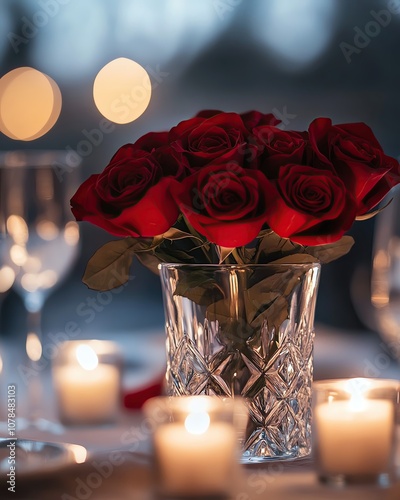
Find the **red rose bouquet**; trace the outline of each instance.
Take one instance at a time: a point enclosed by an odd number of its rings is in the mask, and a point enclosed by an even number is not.
[[[306,132],[282,130],[275,116],[254,111],[242,114],[208,110],[180,123],[168,132],[148,133],[134,143],[121,146],[102,173],[93,175],[82,184],[71,200],[72,210],[77,220],[88,221],[121,238],[105,245],[91,258],[83,281],[92,288],[103,290],[122,285],[127,279],[134,254],[146,266],[156,272],[159,262],[182,263],[250,263],[331,261],[348,252],[353,243],[352,237],[344,236],[355,220],[372,217],[377,211],[371,212],[393,186],[400,182],[399,162],[386,155],[369,127],[362,123],[335,125],[328,118],[316,118]]]

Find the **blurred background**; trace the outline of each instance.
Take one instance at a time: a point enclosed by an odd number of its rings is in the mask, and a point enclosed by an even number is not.
[[[165,130],[203,109],[211,108],[239,112],[255,109],[276,114],[288,129],[305,130],[316,116],[328,116],[336,123],[364,121],[371,127],[387,154],[396,157],[400,155],[398,117],[400,113],[400,0],[250,0],[84,0],[2,0],[0,4],[0,77],[19,66],[31,66],[49,75],[60,86],[63,102],[60,117],[52,129],[42,137],[32,141],[13,140],[0,132],[0,151],[28,149],[56,149],[76,152],[82,161],[81,180],[104,168],[117,148],[149,131]],[[133,278],[121,293],[102,296],[86,288],[80,281],[88,258],[103,243],[111,239],[108,233],[82,222],[80,255],[66,278],[44,305],[43,330],[47,332],[64,332],[68,321],[75,321],[85,336],[96,336],[99,332],[152,330],[164,328],[159,279],[134,261]],[[316,317],[318,322],[352,331],[355,335],[370,325],[369,282],[374,222],[357,222],[351,231],[357,242],[349,255],[323,268]],[[105,123],[93,100],[93,80],[106,63],[118,57],[132,58],[147,70],[152,83],[152,98],[146,111],[133,123],[122,125]],[[1,332],[5,336],[24,328],[24,311],[21,299],[12,291],[2,294]]]

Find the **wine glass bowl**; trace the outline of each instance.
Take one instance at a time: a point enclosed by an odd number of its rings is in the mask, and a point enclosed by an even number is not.
[[[393,357],[400,361],[400,216],[400,190],[397,186],[391,193],[392,201],[376,218],[374,236],[373,258],[371,284],[371,301],[373,306],[376,328],[387,346]]]
[[[42,356],[41,325],[41,311],[48,296],[63,280],[74,263],[79,251],[79,229],[70,209],[70,200],[79,183],[79,171],[77,163],[71,165],[70,158],[76,159],[67,151],[28,151],[0,152],[0,271],[7,279],[7,286],[12,285],[13,290],[20,296],[27,312],[27,326],[23,353],[18,345],[17,370],[20,374],[20,366],[34,369],[34,363],[39,362]],[[22,378],[27,390],[27,398],[29,426],[39,421],[41,397],[43,390],[40,380],[44,373],[37,369],[37,376],[30,379]]]
[[[1,264],[14,272],[14,289],[21,297],[28,311],[34,313],[40,311],[51,290],[62,280],[74,261],[78,253],[79,235],[78,225],[74,221],[69,206],[69,200],[73,193],[72,185],[76,185],[76,168],[60,177],[60,165],[68,166],[67,152],[57,151],[10,152],[0,155],[0,223],[2,240],[1,251]]]

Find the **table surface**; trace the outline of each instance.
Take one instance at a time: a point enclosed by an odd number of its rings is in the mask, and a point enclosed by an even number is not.
[[[85,446],[89,453],[87,462],[49,470],[43,469],[31,474],[16,471],[16,493],[7,494],[5,477],[0,477],[0,498],[10,498],[28,500],[74,500],[79,499],[112,500],[127,499],[146,500],[155,498],[153,470],[151,466],[151,427],[141,413],[136,411],[125,411],[120,414],[118,422],[115,426],[93,428],[75,427],[64,428],[61,434],[54,434],[36,429],[18,429],[18,438],[34,439],[43,441],[76,443]],[[232,500],[290,499],[345,499],[354,500],[359,499],[400,500],[400,448],[397,459],[398,480],[387,489],[371,485],[358,485],[340,489],[319,483],[312,459],[241,466],[233,481]],[[378,337],[370,336],[353,338],[342,333],[320,327],[320,333],[317,326],[317,338],[315,352],[315,368],[316,378],[328,378],[373,375],[365,372],[375,370],[374,376],[400,378],[400,367],[393,361],[383,362],[384,351]],[[135,337],[137,356],[143,359],[143,355],[151,349],[147,362],[138,367],[132,362],[132,371],[127,373],[124,382],[127,387],[139,386],[163,372],[163,345],[162,336],[145,334],[140,341]],[[50,420],[55,417],[50,407],[47,415]],[[99,476],[99,470],[103,470],[103,476]]]
[[[43,471],[31,475],[22,474],[16,477],[16,493],[3,496],[4,486],[3,480],[1,498],[14,498],[26,500],[53,500],[58,499],[67,500],[89,498],[97,500],[148,500],[156,498],[153,492],[155,483],[150,455],[146,449],[147,439],[142,442],[140,448],[134,447],[135,451],[121,451],[121,437],[127,432],[143,433],[142,418],[138,412],[130,417],[131,422],[113,429],[68,431],[65,436],[86,445],[88,449],[94,450],[85,463],[72,465],[59,470]],[[385,500],[400,500],[400,478],[389,488],[382,488],[372,485],[355,485],[340,489],[319,483],[317,477],[312,459],[302,459],[290,462],[273,462],[266,464],[253,464],[240,467],[239,473],[235,476],[230,500],[258,500],[265,499],[294,500],[329,499],[370,500],[376,499]],[[35,436],[47,438],[45,434]],[[103,450],[98,449],[100,442]]]

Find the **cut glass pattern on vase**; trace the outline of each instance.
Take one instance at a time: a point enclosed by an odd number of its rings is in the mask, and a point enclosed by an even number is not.
[[[311,387],[313,372],[313,321],[319,273],[319,264],[234,266],[162,264],[161,271],[166,318],[167,348],[167,390],[170,395],[191,395],[206,394],[229,398],[239,395],[245,399],[250,418],[242,438],[242,460],[246,462],[295,458],[308,455],[311,450]]]

